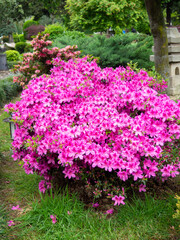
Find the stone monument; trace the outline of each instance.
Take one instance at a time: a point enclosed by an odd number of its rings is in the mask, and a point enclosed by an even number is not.
[[[172,96],[179,95],[180,95],[180,34],[177,28],[175,27],[170,27],[172,28],[167,28],[168,45],[169,63],[169,78],[168,85],[167,94]],[[154,61],[154,55],[151,55],[150,58],[151,61]]]
[[[0,54],[0,71],[7,71],[8,69],[7,63],[6,54]]]

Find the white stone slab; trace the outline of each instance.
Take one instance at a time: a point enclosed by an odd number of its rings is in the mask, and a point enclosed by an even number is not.
[[[180,44],[176,44],[168,46],[168,52],[171,53],[180,53]],[[154,46],[152,46],[152,52],[154,52]]]
[[[169,55],[169,61],[170,63],[174,62],[177,63],[175,62],[180,62],[180,54],[176,55]]]
[[[168,47],[168,52],[171,53],[180,53],[180,44],[178,45],[173,45],[175,46],[172,45]]]
[[[174,43],[180,43],[180,37],[168,37],[168,42],[169,44]]]
[[[8,49],[15,49],[15,43],[4,43],[5,47]]]

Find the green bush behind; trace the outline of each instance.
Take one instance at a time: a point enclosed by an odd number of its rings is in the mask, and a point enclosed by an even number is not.
[[[129,33],[122,35],[116,35],[112,37],[108,38],[104,35],[97,35],[82,37],[73,37],[65,34],[62,36],[54,40],[53,45],[57,47],[62,48],[68,45],[77,45],[79,50],[81,50],[81,56],[89,54],[100,58],[99,65],[103,68],[108,67],[112,67],[114,68],[120,66],[126,66],[131,61],[133,63],[137,63],[139,68],[143,68],[150,69],[154,66],[154,63],[150,62],[149,58],[152,53],[153,37],[145,34],[140,34]]]
[[[23,31],[27,28],[33,25],[38,25],[39,24],[38,21],[35,21],[31,19],[29,21],[28,19],[25,23],[24,21],[23,27]]]
[[[48,25],[45,27],[45,31],[42,32],[45,34],[49,33],[47,34],[49,34],[49,39],[55,39],[63,34],[65,30],[65,27],[59,24],[60,23],[56,23],[54,24]]]
[[[25,52],[25,47],[26,49],[27,43],[25,42],[17,42],[15,45],[15,49],[21,54]]]
[[[26,41],[24,37],[24,34],[21,34],[13,33],[13,39],[15,43],[20,42],[25,42]]]
[[[4,104],[9,101],[14,97],[18,95],[18,94],[22,89],[18,84],[13,82],[13,77],[11,76],[9,77],[8,77],[2,80],[1,78],[0,83],[0,107],[3,107]]]

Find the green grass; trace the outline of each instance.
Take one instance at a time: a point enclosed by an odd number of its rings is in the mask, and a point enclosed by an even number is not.
[[[165,200],[153,200],[155,199],[147,195],[144,201],[139,199],[134,198],[132,202],[117,208],[117,213],[109,218],[104,214],[100,212],[96,212],[92,209],[85,210],[83,203],[79,201],[77,195],[74,194],[70,195],[67,189],[61,193],[53,195],[55,196],[46,194],[40,201],[34,201],[31,206],[31,210],[21,217],[16,219],[20,224],[13,228],[13,231],[16,235],[17,239],[42,239],[53,240],[57,239],[68,240],[76,240],[84,239],[95,240],[126,239],[130,240],[161,239],[172,239],[172,234],[176,234],[178,237],[178,226],[179,222],[175,219],[171,218],[175,210],[175,204],[176,202],[174,198],[170,197]],[[57,215],[57,223],[53,224],[50,218],[50,215]],[[69,216],[68,211],[72,212]],[[172,232],[171,228],[175,228]]]
[[[126,202],[125,206],[116,207],[113,215],[108,216],[100,211],[95,211],[92,207],[87,208],[79,199],[77,194],[73,193],[70,194],[67,188],[58,192],[42,195],[38,191],[38,184],[40,177],[35,174],[31,175],[27,175],[18,163],[12,160],[10,150],[11,146],[11,142],[8,124],[1,121],[9,115],[6,112],[0,111],[0,162],[1,166],[0,171],[0,205],[3,205],[0,209],[0,239],[35,240],[94,240],[176,240],[180,239],[179,225],[180,221],[172,217],[176,209],[176,200],[173,193],[165,198],[156,198],[145,194],[145,200],[135,197],[129,202]],[[11,207],[19,204],[23,211],[12,211]],[[6,226],[8,220],[13,220],[17,225],[10,227]],[[57,223],[53,225],[50,215],[57,215]],[[106,206],[107,209],[114,206]],[[69,216],[68,211],[72,213]]]
[[[5,210],[3,205],[1,206],[0,207],[0,233],[1,239],[5,239],[4,236],[5,238],[7,223],[7,214]]]
[[[1,109],[0,110],[0,154],[1,156],[3,152],[8,152],[11,148],[11,143],[12,141],[10,135],[10,128],[9,123],[5,123],[3,120],[6,118],[10,117],[11,116],[7,113],[3,111],[5,110]],[[15,102],[19,100],[19,97],[17,97],[13,99],[12,102]]]

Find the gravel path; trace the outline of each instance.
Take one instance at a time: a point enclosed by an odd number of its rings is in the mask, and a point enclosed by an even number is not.
[[[0,80],[5,78],[9,76],[10,75],[14,75],[9,71],[0,71]]]

